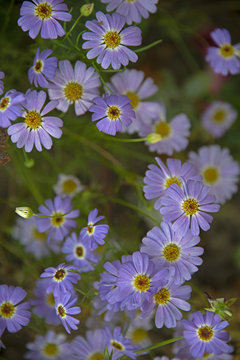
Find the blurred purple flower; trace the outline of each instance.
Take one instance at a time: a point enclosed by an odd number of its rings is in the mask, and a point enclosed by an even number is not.
[[[11,125],[11,121],[15,121],[17,117],[21,116],[22,115],[21,106],[24,103],[25,99],[25,95],[15,90],[9,90],[0,100],[0,127],[6,128],[10,126]]]
[[[3,92],[4,88],[4,82],[1,80],[5,78],[5,73],[1,71],[0,72],[0,96]]]

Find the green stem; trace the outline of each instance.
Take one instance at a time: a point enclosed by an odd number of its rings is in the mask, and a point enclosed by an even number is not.
[[[57,218],[61,216],[61,217],[65,216],[71,212],[69,212],[61,215],[59,215],[46,216],[39,214],[33,213],[33,215],[32,216],[44,218]]]
[[[161,43],[163,40],[158,40],[150,44],[136,50],[134,51],[137,53],[145,51]]]
[[[96,65],[95,65],[93,61],[92,64],[94,68],[99,75],[101,81],[104,87],[105,87],[111,92],[109,93],[113,93],[112,89],[107,85],[100,72]]]
[[[148,139],[147,137],[143,138],[136,138],[132,139],[122,138],[118,138],[110,136],[103,136],[103,138],[109,141],[118,142],[132,143],[139,142],[147,141]]]
[[[73,29],[74,29],[81,18],[82,16],[82,14],[80,14],[78,18],[76,20],[72,26],[69,31],[68,31],[63,39],[64,40],[68,38],[68,37],[71,33]]]
[[[140,354],[151,350],[156,349],[160,347],[165,346],[165,345],[173,343],[184,338],[184,336],[179,336],[181,337],[174,338],[160,342],[158,343],[143,349],[141,349],[135,352],[138,354]]]

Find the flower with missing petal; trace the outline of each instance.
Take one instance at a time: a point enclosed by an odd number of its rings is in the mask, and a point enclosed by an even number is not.
[[[91,249],[95,249],[97,246],[102,245],[105,243],[104,239],[106,236],[109,230],[109,225],[105,224],[100,224],[96,225],[97,223],[103,219],[104,219],[104,216],[98,216],[98,211],[96,208],[90,212],[88,216],[88,222],[87,227],[82,228],[80,235],[83,239],[89,242]]]
[[[76,330],[78,329],[77,325],[78,325],[80,321],[72,316],[72,315],[76,315],[80,313],[81,311],[80,307],[76,306],[72,306],[77,302],[77,297],[73,298],[71,293],[69,292],[60,292],[58,296],[55,300],[55,305],[56,313],[63,325],[68,334],[70,334],[70,329]]]
[[[123,336],[121,332],[121,328],[119,327],[115,327],[112,332],[107,326],[104,330],[106,334],[105,336],[109,339],[108,351],[110,355],[111,351],[112,353],[112,360],[116,360],[120,358],[124,355],[131,358],[132,359],[136,359],[137,354],[134,352],[139,349],[137,346],[132,345],[131,341]]]
[[[6,128],[10,126],[12,121],[15,121],[18,117],[22,115],[22,113],[21,106],[24,104],[25,100],[25,95],[15,90],[9,90],[0,100],[0,127]]]

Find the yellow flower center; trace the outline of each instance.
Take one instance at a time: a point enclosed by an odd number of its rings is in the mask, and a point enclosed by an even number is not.
[[[138,107],[140,99],[139,101],[139,99],[138,95],[134,92],[129,91],[125,94],[130,100],[130,104],[132,105],[133,109],[136,109]]]
[[[147,275],[143,274],[136,275],[133,281],[133,287],[138,291],[143,292],[147,291],[150,287],[150,279]]]
[[[226,115],[227,115],[225,111],[226,110],[220,109],[216,111],[213,115],[213,121],[218,122],[216,123],[221,123],[225,121],[226,119]]]
[[[87,227],[88,234],[91,235],[92,234],[94,230],[94,226],[91,224],[90,223]]]
[[[201,327],[197,330],[197,334],[199,338],[203,341],[210,341],[213,337],[213,331],[211,327],[207,325]]]
[[[66,276],[66,271],[63,269],[59,269],[59,271],[58,269],[54,275],[54,279],[57,281],[62,281]]]
[[[41,241],[42,241],[46,240],[47,234],[48,233],[44,232],[42,233],[37,230],[37,228],[34,228],[33,231],[33,237],[38,240]]]
[[[63,189],[65,193],[69,194],[75,191],[77,187],[77,185],[75,181],[71,179],[66,180],[63,184]]]
[[[79,83],[75,82],[69,82],[64,88],[64,94],[67,99],[67,100],[71,101],[75,101],[80,100],[83,94],[83,88]]]
[[[15,306],[11,303],[7,302],[3,302],[0,307],[0,316],[7,319],[12,318],[13,314],[14,316],[15,310]]]
[[[178,185],[179,187],[183,187],[182,186],[180,179],[176,177],[169,177],[165,182],[164,186],[165,188],[165,189],[169,187],[170,185],[174,183]]]
[[[34,130],[40,127],[42,123],[42,119],[40,113],[39,113],[34,110],[28,112],[26,112],[25,117],[25,124],[32,130]]]
[[[113,49],[119,46],[121,41],[121,38],[118,32],[116,31],[107,31],[109,32],[105,33],[103,40],[106,46],[112,49]]]
[[[61,305],[59,305],[57,309],[59,317],[60,316],[61,317],[65,317],[66,316],[66,312],[64,307]]]
[[[43,62],[41,60],[37,60],[34,67],[35,72],[40,73],[42,71],[43,67]]]
[[[211,357],[212,357],[213,353],[204,353],[203,357],[201,358],[203,359],[207,359]]]
[[[180,254],[180,248],[175,244],[170,244],[166,246],[163,251],[163,255],[166,260],[170,262],[174,262],[175,261],[179,258]]]
[[[41,3],[37,5],[35,11],[37,16],[38,16],[42,19],[47,19],[51,17],[52,11],[52,6],[49,4],[45,2],[46,3]]]
[[[9,97],[5,97],[1,100],[0,105],[0,111],[5,111],[9,104],[10,100],[10,99]]]
[[[53,343],[47,343],[43,348],[43,350],[42,350],[45,356],[46,355],[48,357],[54,357],[54,358],[59,354],[59,350],[57,344]]]
[[[183,211],[188,215],[193,215],[197,213],[198,211],[198,207],[199,207],[198,203],[195,199],[191,198],[189,198],[183,202],[182,207]]]
[[[57,213],[53,213],[52,216],[55,216],[51,218],[51,222],[54,227],[59,227],[64,224],[65,219],[62,213],[63,212],[55,212]]]
[[[79,247],[78,245],[75,249],[76,256],[79,258],[83,258],[84,256],[84,248],[83,247],[79,245]]]
[[[220,52],[221,56],[225,57],[226,58],[232,57],[234,54],[234,47],[230,44],[223,44],[220,48]]]
[[[118,119],[121,113],[121,112],[118,106],[111,105],[113,106],[109,106],[107,111],[107,115],[110,120],[113,120]]]
[[[46,297],[46,303],[51,307],[55,307],[55,300],[54,296],[52,292],[51,292],[47,294]]]
[[[134,343],[140,343],[146,339],[147,337],[147,331],[145,329],[141,328],[138,328],[134,329],[134,330],[131,335],[131,338]]]
[[[205,182],[206,183],[210,185],[214,185],[219,179],[219,172],[217,168],[212,166],[210,166],[203,171],[202,175]]]
[[[88,359],[89,360],[104,360],[104,355],[101,353],[95,353],[91,355]]]
[[[158,291],[158,292],[154,294],[154,301],[159,305],[164,305],[169,301],[170,297],[170,293],[168,289],[164,288],[162,288],[162,289]]]
[[[166,138],[170,136],[171,132],[171,126],[167,123],[162,121],[160,122],[156,125],[155,130],[156,133],[161,135],[162,138]]]
[[[124,350],[124,346],[120,343],[115,340],[111,340],[111,345],[119,351],[123,351]]]

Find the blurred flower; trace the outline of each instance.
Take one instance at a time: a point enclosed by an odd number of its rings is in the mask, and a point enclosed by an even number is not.
[[[34,214],[31,208],[27,207],[16,207],[15,212],[21,217],[27,219],[33,216]]]
[[[217,47],[210,46],[207,53],[206,57],[206,61],[209,62],[210,66],[213,68],[214,72],[224,75],[228,75],[228,73],[232,74],[236,74],[240,72],[240,58],[239,60],[240,52],[240,44],[231,45],[231,38],[230,34],[228,30],[218,28],[211,32],[211,36],[215,43],[216,43]]]
[[[49,57],[52,53],[53,51],[49,49],[45,49],[40,54],[40,50],[38,47],[36,53],[33,63],[33,66],[29,69],[28,74],[28,78],[31,84],[34,83],[35,87],[39,86],[43,88],[47,87],[49,83],[48,80],[50,80],[54,77],[57,66],[58,59],[55,57]]]
[[[72,65],[69,60],[60,60],[55,75],[48,87],[49,95],[50,99],[58,101],[57,109],[61,110],[63,112],[67,112],[69,105],[74,104],[75,111],[76,115],[81,115],[85,113],[89,108],[92,103],[92,100],[99,94],[98,89],[100,85],[99,75],[95,71],[93,67],[86,68],[86,64],[80,61],[76,61],[75,65],[73,70]]]
[[[0,70],[0,96],[3,92],[4,88],[4,83],[1,79],[4,79],[5,77],[5,73],[1,71]]]
[[[8,128],[8,133],[11,137],[11,141],[14,143],[17,143],[17,147],[21,148],[25,146],[25,152],[31,152],[34,145],[38,151],[42,151],[42,146],[49,150],[52,146],[52,140],[50,135],[55,138],[60,138],[62,134],[62,130],[59,128],[63,126],[63,122],[60,118],[52,116],[44,116],[51,111],[56,107],[57,103],[56,101],[51,101],[42,109],[46,100],[46,93],[43,91],[38,92],[35,90],[32,91],[28,90],[26,94],[26,102],[24,105],[24,109],[22,109],[22,117],[24,118],[24,122],[17,123],[12,125]]]
[[[152,342],[150,339],[148,331],[152,329],[152,316],[147,317],[143,319],[139,316],[138,315],[132,320],[131,321],[126,333],[126,338],[130,339],[133,344],[139,346],[140,349],[143,348],[150,346]]]
[[[217,138],[222,137],[225,133],[231,126],[237,118],[237,111],[233,108],[231,104],[224,102],[220,101],[216,101],[211,103],[203,113],[202,116],[202,125],[213,137]]]
[[[138,58],[136,53],[128,48],[127,46],[136,46],[141,45],[142,40],[140,28],[134,26],[128,27],[122,30],[125,24],[125,17],[115,13],[111,15],[102,13],[100,10],[96,14],[96,20],[87,21],[85,25],[91,32],[84,32],[82,37],[85,41],[82,46],[83,49],[92,49],[87,52],[87,58],[92,59],[97,57],[97,63],[101,64],[102,68],[106,69],[111,65],[113,69],[119,69],[121,65],[128,66],[129,61],[136,62]]]
[[[165,267],[174,268],[175,271],[174,278],[175,283],[179,285],[191,279],[191,275],[199,269],[196,267],[202,264],[202,260],[199,256],[203,254],[204,250],[200,247],[194,246],[200,242],[200,238],[197,236],[193,236],[189,230],[184,236],[179,232],[174,232],[171,223],[166,223],[163,221],[160,227],[155,227],[147,233],[146,237],[143,238],[140,251],[149,255],[151,259],[155,264],[158,269]]]
[[[215,203],[216,200],[214,195],[209,195],[209,187],[203,185],[201,181],[188,180],[185,184],[184,182],[182,190],[177,184],[171,184],[162,198],[162,207],[159,212],[163,215],[164,221],[169,222],[174,221],[172,229],[176,232],[180,232],[184,236],[190,227],[192,235],[197,236],[202,228],[205,231],[209,230],[213,217],[206,213],[209,212],[219,212],[220,206]]]
[[[71,346],[73,353],[74,356],[79,360],[104,360],[104,351],[108,344],[110,340],[106,335],[106,334],[103,329],[95,329],[92,331],[87,331],[86,334],[86,340],[81,336],[77,336],[72,342]]]
[[[80,321],[79,320],[74,318],[72,315],[76,315],[80,313],[81,311],[80,307],[73,307],[77,300],[77,297],[73,298],[72,299],[72,294],[69,292],[60,292],[58,297],[56,298],[55,302],[55,306],[56,312],[64,327],[68,334],[70,334],[70,329],[76,330],[78,329],[77,325],[78,325]]]
[[[108,3],[106,10],[109,12],[116,10],[116,12],[126,17],[126,21],[128,25],[131,25],[133,22],[140,23],[143,17],[145,19],[149,17],[149,13],[155,13],[157,10],[156,4],[158,3],[158,0],[147,0],[149,1],[141,0],[127,0],[129,1],[123,0],[101,0],[102,3]]]
[[[61,195],[62,197],[67,196],[71,197],[70,198],[74,197],[77,193],[81,192],[83,189],[84,188],[79,179],[75,176],[71,175],[59,174],[57,183],[55,184],[53,188],[55,192],[57,195]]]
[[[6,128],[10,126],[11,125],[11,121],[15,121],[17,117],[18,117],[22,115],[21,106],[24,102],[25,100],[25,95],[15,90],[9,90],[0,100],[0,127]]]
[[[136,359],[137,354],[134,352],[139,348],[136,346],[132,345],[131,341],[123,336],[121,332],[121,328],[119,327],[115,327],[112,333],[108,327],[105,328],[106,335],[110,342],[108,346],[108,351],[110,355],[113,350],[112,356],[112,360],[116,360],[123,356],[124,355],[133,359]]]
[[[87,227],[82,228],[80,235],[81,236],[83,240],[87,240],[89,242],[91,250],[92,249],[97,249],[95,248],[99,245],[103,245],[105,243],[104,239],[106,236],[109,230],[109,225],[104,224],[100,224],[96,225],[96,223],[97,223],[103,219],[104,219],[104,216],[96,216],[98,215],[98,211],[96,208],[90,212],[88,216],[88,223]]]
[[[76,227],[76,221],[73,219],[79,216],[80,212],[79,210],[72,210],[72,206],[71,201],[69,197],[61,198],[60,196],[56,196],[53,201],[50,199],[45,200],[45,205],[39,205],[39,217],[36,218],[37,226],[39,232],[44,232],[49,231],[48,237],[48,241],[53,237],[58,241],[62,241],[68,234],[71,229]],[[50,218],[41,218],[40,215],[49,216],[53,216]]]
[[[92,117],[92,121],[97,121],[96,125],[99,131],[102,131],[110,135],[116,135],[116,131],[122,131],[124,126],[127,128],[132,122],[132,118],[136,116],[135,115],[132,106],[128,97],[123,95],[107,95],[104,97],[97,97],[93,100],[94,104],[89,108],[89,112],[93,112]]]
[[[20,11],[20,17],[18,20],[18,24],[22,29],[24,31],[29,31],[29,36],[34,40],[41,30],[41,37],[45,39],[55,39],[59,36],[62,37],[65,33],[64,29],[57,20],[60,20],[66,22],[71,21],[72,15],[68,13],[68,9],[67,5],[63,3],[63,0],[42,0],[44,1],[38,0],[37,1],[33,0],[35,2],[25,1],[23,2]]]
[[[226,202],[226,200],[231,199],[232,195],[237,192],[238,188],[238,180],[240,169],[237,161],[233,160],[227,148],[221,149],[219,145],[212,145],[210,146],[204,146],[199,149],[198,153],[190,152],[189,156],[190,160],[196,167],[203,180],[203,184],[209,187],[209,193],[214,195],[216,197],[216,201],[222,204]]]

